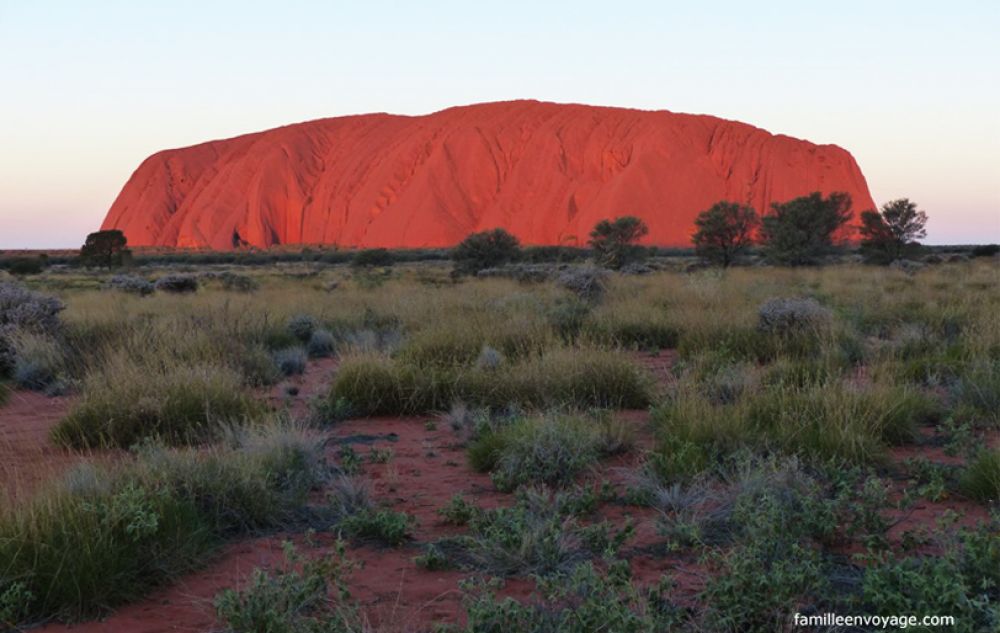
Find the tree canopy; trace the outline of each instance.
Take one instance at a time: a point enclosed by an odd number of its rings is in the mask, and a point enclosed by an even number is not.
[[[750,246],[754,230],[759,224],[757,213],[751,206],[727,201],[720,201],[698,215],[695,221],[697,229],[692,238],[696,254],[712,263],[727,267]]]
[[[85,243],[80,250],[80,257],[86,265],[101,266],[109,268],[122,265],[126,250],[127,240],[122,231],[114,229],[90,233],[87,237]]]
[[[520,255],[520,244],[517,238],[502,228],[497,228],[492,230],[471,234],[452,250],[451,257],[458,272],[474,274],[483,269],[496,267],[517,260]]]
[[[851,219],[851,197],[848,193],[836,192],[824,198],[819,191],[781,203],[772,203],[771,212],[762,218],[760,235],[764,253],[768,260],[774,263],[794,266],[814,264],[833,251],[835,233]]]
[[[622,216],[613,220],[603,220],[596,224],[590,235],[589,244],[593,249],[598,263],[609,268],[618,269],[629,263],[642,258],[644,254],[644,249],[636,243],[649,232],[648,226],[639,218],[632,216]]]
[[[860,216],[861,251],[869,261],[880,263],[888,263],[914,252],[919,248],[918,240],[926,237],[925,225],[927,220],[927,214],[917,208],[917,204],[904,197],[884,204],[880,211],[866,210]]]

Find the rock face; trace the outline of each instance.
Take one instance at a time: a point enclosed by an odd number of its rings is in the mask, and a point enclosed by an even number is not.
[[[459,107],[417,117],[375,114],[324,119],[153,154],[139,166],[114,202],[101,228],[124,230],[130,246],[204,247],[221,250],[248,245],[264,247],[280,244],[334,244],[344,247],[437,247],[454,245],[472,232],[503,226],[527,244],[584,245],[596,221],[630,214],[643,218],[650,227],[647,244],[688,246],[696,214],[722,199],[749,203],[762,213],[773,203],[815,191],[850,193],[856,213],[875,206],[858,165],[845,149],[772,134],[749,125],[708,116],[526,101],[514,101]]]

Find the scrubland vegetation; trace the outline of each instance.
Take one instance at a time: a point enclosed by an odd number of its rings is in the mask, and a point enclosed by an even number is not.
[[[15,390],[38,390],[68,398],[68,414],[50,431],[54,443],[82,453],[78,465],[0,508],[0,622],[10,626],[52,619],[75,620],[103,614],[197,568],[221,543],[253,534],[279,533],[309,542],[287,550],[287,564],[263,570],[214,600],[220,623],[233,631],[374,631],[350,589],[360,543],[399,550],[418,574],[460,570],[463,616],[436,631],[777,631],[800,613],[947,614],[957,617],[956,631],[991,631],[1000,625],[1000,291],[997,262],[991,257],[907,271],[847,264],[817,268],[738,267],[687,271],[687,262],[661,256],[615,273],[580,263],[531,263],[498,257],[476,275],[455,276],[446,263],[395,264],[378,251],[342,267],[319,263],[226,270],[201,266],[132,271],[131,276],[56,270],[29,279],[30,288],[0,280],[0,403]],[[464,453],[468,477],[483,477],[498,506],[459,495],[439,509],[443,534],[428,539],[426,525],[377,495],[367,481],[372,469],[392,466],[392,453],[369,452],[367,462],[336,436],[346,419],[377,435],[386,419],[401,416]],[[322,359],[336,369],[299,420],[265,394]],[[895,525],[925,501],[948,513],[901,533]],[[534,578],[528,601],[504,595],[505,582]],[[905,461],[924,454],[948,456],[946,461]],[[636,573],[639,558],[657,577]]]

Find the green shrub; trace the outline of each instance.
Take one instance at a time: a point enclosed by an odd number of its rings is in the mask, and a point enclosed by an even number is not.
[[[634,533],[634,529],[629,523],[619,531],[606,522],[582,527],[570,513],[572,504],[562,503],[560,498],[546,491],[526,490],[518,495],[514,506],[504,508],[476,509],[471,515],[468,534],[439,540],[434,545],[451,565],[501,576],[537,574],[543,576],[565,573],[581,562],[596,557],[613,557]]]
[[[985,597],[978,595],[986,586],[973,584],[984,579],[968,577],[964,574],[956,554],[952,552],[943,556],[898,558],[887,556],[865,570],[862,586],[863,601],[870,612],[885,615],[907,614],[948,615],[955,617],[955,630],[969,633],[990,630],[1000,623],[995,607],[991,609]]]
[[[474,588],[467,591],[464,602],[467,615],[467,633],[507,633],[511,631],[530,633],[592,633],[596,631],[623,633],[667,633],[680,630],[689,617],[686,611],[669,601],[670,582],[666,577],[657,585],[642,591],[632,582],[627,562],[616,562],[601,574],[589,561],[576,566],[565,575],[553,580],[541,579],[535,596],[525,605],[511,598],[500,599],[487,587]]]
[[[466,525],[474,516],[477,509],[474,505],[466,501],[461,494],[455,494],[448,503],[437,511],[445,523],[453,525]]]
[[[730,630],[751,633],[770,633],[783,629],[802,603],[820,597],[825,587],[817,551],[795,543],[749,542],[715,558],[712,562],[719,567],[717,574],[710,579],[701,597],[706,606],[707,618],[714,630]]]
[[[247,586],[239,590],[228,589],[217,595],[214,602],[217,615],[230,633],[258,632],[265,633],[360,633],[363,629],[357,608],[348,601],[349,595],[347,577],[355,567],[346,557],[344,544],[338,541],[331,553],[315,559],[299,555],[289,541],[284,544],[285,558],[279,569],[268,572],[256,567]]]
[[[201,452],[190,449],[172,450],[150,445],[113,467],[85,461],[54,486],[25,501],[0,508],[0,596],[20,584],[32,598],[21,614],[25,620],[70,619],[97,615],[113,607],[138,599],[151,589],[204,563],[205,555],[224,538],[294,524],[302,519],[307,493],[321,478],[320,452],[312,438],[295,431],[274,428],[235,438],[232,447]]]
[[[428,544],[423,549],[423,553],[414,558],[414,563],[419,567],[429,571],[440,571],[450,569],[452,565],[446,554],[433,544]]]
[[[203,441],[218,435],[225,427],[259,417],[264,408],[244,391],[242,376],[231,369],[206,365],[170,365],[152,369],[125,362],[113,362],[86,378],[82,398],[53,430],[53,439],[67,446],[97,448],[107,446],[129,447],[145,438],[158,438],[173,445]]]
[[[347,516],[340,521],[339,527],[344,533],[357,538],[374,540],[392,546],[398,546],[405,542],[410,536],[410,531],[414,522],[414,518],[404,512],[396,512],[389,510],[375,510],[369,509]]]

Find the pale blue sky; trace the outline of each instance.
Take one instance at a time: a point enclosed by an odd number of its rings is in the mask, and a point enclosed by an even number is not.
[[[907,195],[929,212],[929,243],[1000,241],[1000,1],[761,2],[411,2],[75,2],[0,0],[0,248],[78,246],[87,232],[96,229],[118,191],[141,160],[154,151],[320,117],[375,111],[416,114],[467,103],[522,98],[714,114],[821,143],[837,143],[854,153],[878,202]]]

